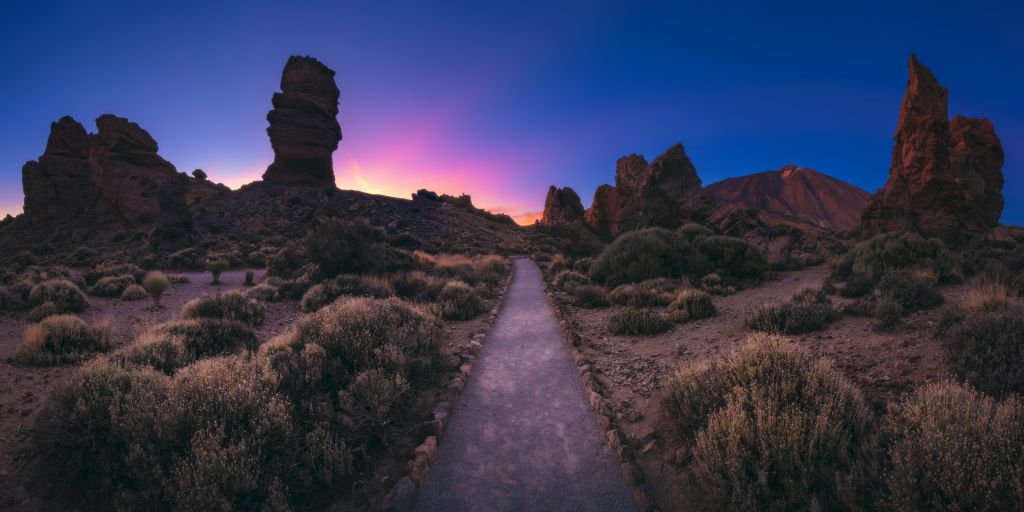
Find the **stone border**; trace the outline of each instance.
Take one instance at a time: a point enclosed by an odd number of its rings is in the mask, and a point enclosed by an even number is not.
[[[588,401],[597,418],[597,422],[603,430],[605,441],[616,458],[622,478],[628,486],[633,488],[632,497],[639,512],[653,512],[657,510],[649,496],[639,485],[644,479],[643,471],[637,463],[634,451],[625,434],[618,428],[614,414],[605,393],[604,388],[593,375],[591,364],[576,347],[582,343],[582,337],[572,329],[572,323],[566,310],[556,299],[554,290],[545,278],[547,294],[549,300],[556,313],[565,343],[569,350],[587,394]]]
[[[514,260],[522,256],[506,257],[510,265],[509,275],[500,290],[498,303],[490,312],[484,332],[478,332],[473,334],[460,353],[461,364],[457,375],[449,381],[443,399],[433,407],[432,418],[421,423],[418,436],[424,440],[415,448],[413,458],[407,462],[408,473],[399,479],[386,494],[379,498],[372,510],[384,512],[413,512],[416,502],[416,494],[428,477],[430,468],[436,461],[438,456],[438,446],[450,421],[449,416],[454,413],[454,405],[460,397],[469,379],[477,359],[503,305],[506,294],[516,272]]]

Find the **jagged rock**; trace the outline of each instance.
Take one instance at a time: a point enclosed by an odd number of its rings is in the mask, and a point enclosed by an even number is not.
[[[1004,159],[1002,147],[990,121],[957,116],[950,124],[948,120],[948,92],[927,68],[911,55],[907,88],[901,105],[889,178],[884,188],[873,196],[861,219],[864,234],[869,235],[890,231],[914,231],[955,245],[983,234],[997,224],[1003,207],[1001,167]]]
[[[85,128],[73,118],[66,116],[51,124],[51,130],[44,153],[37,161],[30,161],[23,165],[22,176],[24,195],[24,215],[37,223],[47,223],[82,216],[96,194],[96,190],[92,183],[93,171],[89,161],[89,139]]]
[[[273,108],[267,115],[269,126],[267,130],[276,158],[263,175],[263,181],[274,183],[331,187],[335,186],[332,157],[342,136],[337,120],[339,91],[334,79],[335,72],[313,57],[291,56],[285,66],[281,80],[281,92],[273,94]]]
[[[768,171],[724,180],[705,187],[706,191],[717,201],[718,205],[712,217],[722,218],[718,211],[735,207],[756,208],[761,219],[767,225],[786,225],[813,232],[839,231],[856,228],[859,224],[861,215],[870,198],[868,193],[857,187],[812,169],[798,167],[792,164],[775,171]]]
[[[616,186],[603,185],[597,189],[591,207],[584,215],[585,222],[596,233],[605,238],[613,238],[622,232],[652,226],[675,228],[690,220],[702,220],[710,214],[715,205],[714,200],[702,189],[700,180],[693,165],[680,144],[675,144],[650,164],[641,156],[633,154],[619,159],[616,164]]]
[[[539,224],[548,226],[573,223],[583,218],[584,210],[580,199],[576,192],[570,187],[560,188],[550,185],[546,198],[543,213]]]

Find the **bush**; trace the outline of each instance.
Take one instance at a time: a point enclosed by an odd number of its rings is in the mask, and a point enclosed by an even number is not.
[[[293,278],[300,274],[307,262],[304,252],[295,245],[290,244],[281,248],[275,253],[269,257],[267,265],[267,275],[285,278]]]
[[[695,243],[698,249],[710,260],[713,267],[725,274],[742,278],[754,278],[761,277],[768,269],[768,262],[762,250],[740,239],[726,236],[702,236],[695,239]]]
[[[137,265],[128,263],[112,264],[106,264],[99,265],[88,271],[84,276],[84,280],[87,285],[92,286],[96,284],[105,277],[118,277],[127,275],[132,277],[134,281],[141,280],[145,272]],[[119,292],[108,296],[118,296]]]
[[[874,307],[873,316],[875,320],[873,327],[876,331],[885,332],[892,331],[904,314],[905,310],[899,303],[889,298],[882,298],[876,299]]]
[[[203,255],[193,248],[185,248],[168,256],[167,262],[169,268],[180,270],[201,270],[205,267]]]
[[[961,306],[965,311],[973,313],[1005,310],[1009,305],[1010,298],[1019,294],[1016,284],[1011,278],[987,275],[972,281],[969,285],[963,299]]]
[[[613,287],[623,284],[661,277],[680,277],[684,275],[704,275],[709,269],[709,263],[706,257],[693,245],[674,232],[660,228],[650,228],[623,234],[608,246],[596,259],[590,268],[590,276],[594,281]]]
[[[641,308],[645,307],[664,306],[672,301],[672,295],[668,293],[664,293],[641,283],[619,285],[609,293],[608,297],[611,302]]]
[[[881,278],[877,286],[876,291],[879,299],[889,299],[908,311],[914,311],[931,308],[944,302],[943,297],[933,288],[934,282],[916,273],[904,270],[890,272]]]
[[[847,257],[850,262],[852,271],[869,276],[876,280],[895,270],[922,268],[931,270],[940,281],[957,279],[962,275],[959,266],[943,243],[937,239],[925,239],[915,233],[889,233],[876,236],[853,247]]]
[[[9,289],[8,287],[0,285],[0,313],[10,312],[24,309],[26,305],[19,294]]]
[[[947,347],[957,375],[983,392],[999,396],[1011,392],[1024,393],[1024,348],[1024,307],[1012,307],[999,311],[976,312],[965,316],[939,332]]]
[[[123,349],[115,356],[115,360],[142,366],[148,366],[165,373],[170,374],[200,359],[232,354],[242,350],[254,351],[258,348],[259,342],[254,332],[245,325],[235,321],[203,318],[204,319],[176,321],[162,324],[144,333],[131,345]]]
[[[711,229],[696,223],[687,223],[680,227],[677,231],[680,235],[691,242],[699,239],[697,238],[714,236],[714,233]]]
[[[266,306],[247,297],[241,292],[234,291],[226,293],[192,299],[183,306],[182,315],[183,319],[212,318],[237,321],[255,326],[261,325],[266,318]]]
[[[60,312],[81,312],[87,305],[86,297],[76,285],[70,281],[65,279],[44,281],[34,286],[29,295],[29,301],[31,305],[38,306],[46,302],[52,302]]]
[[[559,272],[572,269],[572,261],[567,258],[562,254],[557,254],[552,257],[548,263],[548,270],[553,273],[559,273]]]
[[[838,315],[830,304],[794,302],[780,304],[764,304],[756,309],[746,322],[748,329],[771,334],[802,334],[822,330],[837,319]]]
[[[485,308],[475,290],[462,281],[449,281],[442,289],[438,297],[437,304],[441,317],[450,320],[468,320],[483,312]]]
[[[889,510],[948,510],[995,511],[1024,509],[1024,494],[1021,489],[1024,478],[1024,401],[1012,395],[1000,403],[971,389],[951,382],[927,384],[918,390],[910,401],[895,412],[888,422],[890,467],[885,479],[889,493]]]
[[[14,360],[22,364],[42,366],[71,363],[110,349],[112,345],[110,326],[105,322],[90,327],[78,317],[71,315],[57,315],[45,318],[38,325],[31,325],[26,329],[22,343],[14,356]]]
[[[579,307],[584,308],[600,308],[608,306],[609,302],[606,291],[603,287],[596,285],[588,284],[577,286],[573,289],[573,303]]]
[[[717,310],[713,303],[710,295],[700,290],[691,289],[682,291],[668,306],[668,310],[674,314],[680,321],[697,320],[711,317],[717,314]]]
[[[692,471],[697,493],[712,510],[836,510],[848,499],[857,499],[868,491],[862,487],[862,461],[872,458],[876,447],[871,414],[859,390],[824,360],[816,360],[806,351],[778,337],[757,334],[730,356],[680,368],[669,380],[663,404],[667,418],[679,438],[694,441]]]
[[[216,259],[208,263],[208,269],[212,276],[212,280],[211,284],[217,285],[221,284],[220,277],[223,272],[230,268],[230,264],[227,260],[221,259]]]
[[[345,295],[384,298],[391,296],[394,292],[390,282],[384,278],[369,276],[341,275],[330,281],[312,286],[303,295],[299,305],[304,312],[313,312]]]
[[[636,309],[632,307],[627,307],[622,310],[612,315],[609,319],[608,328],[611,333],[622,335],[650,335],[665,332],[669,329],[671,323],[661,315],[646,309]]]
[[[590,284],[590,280],[583,274],[572,270],[562,270],[556,275],[552,281],[552,285],[555,289],[565,291],[571,293],[576,286]]]
[[[315,226],[308,232],[304,241],[305,253],[310,260],[319,265],[322,272],[328,277],[333,277],[343,273],[368,273],[378,268],[384,257],[383,232],[372,225],[365,219],[345,220],[330,218],[321,218]]]
[[[159,306],[160,300],[164,292],[170,287],[171,283],[169,279],[160,271],[150,271],[144,278],[142,283],[145,290],[147,292],[152,296],[155,308]]]
[[[28,316],[29,323],[37,323],[48,317],[61,314],[63,313],[59,309],[53,302],[47,301],[29,311]]]
[[[131,284],[121,293],[121,300],[126,301],[134,301],[143,299],[149,296],[149,294],[143,286],[136,284]]]
[[[863,274],[854,274],[847,279],[844,286],[839,290],[839,294],[844,297],[851,298],[859,298],[869,293],[873,290],[875,282],[871,277]]]
[[[119,297],[128,286],[135,284],[135,280],[133,276],[129,275],[122,275],[118,276],[107,276],[101,278],[89,288],[89,294],[102,297]]]
[[[277,288],[268,284],[262,283],[246,290],[245,294],[248,298],[262,302],[273,302],[279,300]]]
[[[253,286],[254,282],[254,271],[250,270],[246,270],[244,280],[244,285],[249,287]]]
[[[432,302],[436,299],[444,285],[445,281],[420,271],[412,271],[408,272],[401,272],[394,274],[390,277],[390,281],[392,288],[397,296],[418,301],[427,301]]]

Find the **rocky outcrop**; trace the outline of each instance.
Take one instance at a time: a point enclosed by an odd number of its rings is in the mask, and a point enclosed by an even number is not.
[[[539,224],[548,226],[575,223],[583,218],[584,210],[580,199],[576,192],[570,187],[558,188],[554,186],[550,186],[545,201],[544,210]]]
[[[916,231],[926,236],[939,238],[949,244],[955,245],[984,234],[998,222],[1003,207],[1002,186],[1003,149],[990,121],[957,116],[951,123],[948,119],[948,92],[927,68],[912,55],[909,64],[909,81],[902,101],[896,133],[889,178],[884,188],[873,196],[862,218],[862,229],[867,236],[889,231]]]
[[[297,185],[335,187],[332,157],[342,136],[337,119],[339,91],[334,79],[335,72],[313,57],[291,56],[285,66],[281,80],[281,92],[275,93],[272,99],[274,108],[267,115],[269,126],[267,130],[275,156],[274,161],[263,175],[264,182]]]
[[[868,193],[857,187],[809,168],[788,165],[776,171],[769,171],[723,180],[704,188],[716,200],[718,206],[712,215],[713,219],[725,217],[727,211],[736,207],[756,209],[761,220],[767,225],[786,225],[813,232],[841,231],[855,228],[859,225],[862,212],[867,205],[870,197]]]
[[[51,130],[44,153],[37,161],[29,161],[22,168],[22,179],[24,194],[24,216],[38,223],[48,223],[82,216],[97,193],[92,181],[93,170],[89,160],[89,137],[84,127],[71,117],[66,116],[51,124]]]
[[[676,144],[649,164],[642,156],[633,154],[619,159],[616,165],[615,186],[603,185],[597,189],[591,207],[584,215],[584,220],[593,231],[604,238],[613,238],[622,232],[652,226],[675,228],[689,221],[702,220],[710,214],[715,205],[714,200],[703,190],[695,168],[687,156],[682,145]]]

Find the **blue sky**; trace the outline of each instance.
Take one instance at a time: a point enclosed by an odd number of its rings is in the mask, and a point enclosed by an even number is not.
[[[314,55],[336,70],[341,96],[339,120],[345,137],[334,159],[338,186],[400,196],[422,187],[453,194],[470,193],[478,205],[517,215],[540,211],[548,184],[574,187],[588,205],[595,187],[612,180],[616,158],[634,152],[653,158],[675,142],[683,142],[704,183],[790,164],[816,168],[873,192],[885,183],[908,56],[914,51],[950,91],[950,113],[991,118],[1006,150],[1004,223],[1024,223],[1024,3],[864,2],[842,6],[783,2],[683,3],[653,2],[402,2],[135,2],[9,2],[0,17],[0,99],[0,214],[21,210],[20,166],[42,153],[51,122],[68,113],[92,129],[95,117],[110,112],[136,121],[159,141],[161,154],[182,170],[204,168],[214,180],[236,186],[258,178],[272,158],[264,120],[285,61],[290,54]]]

